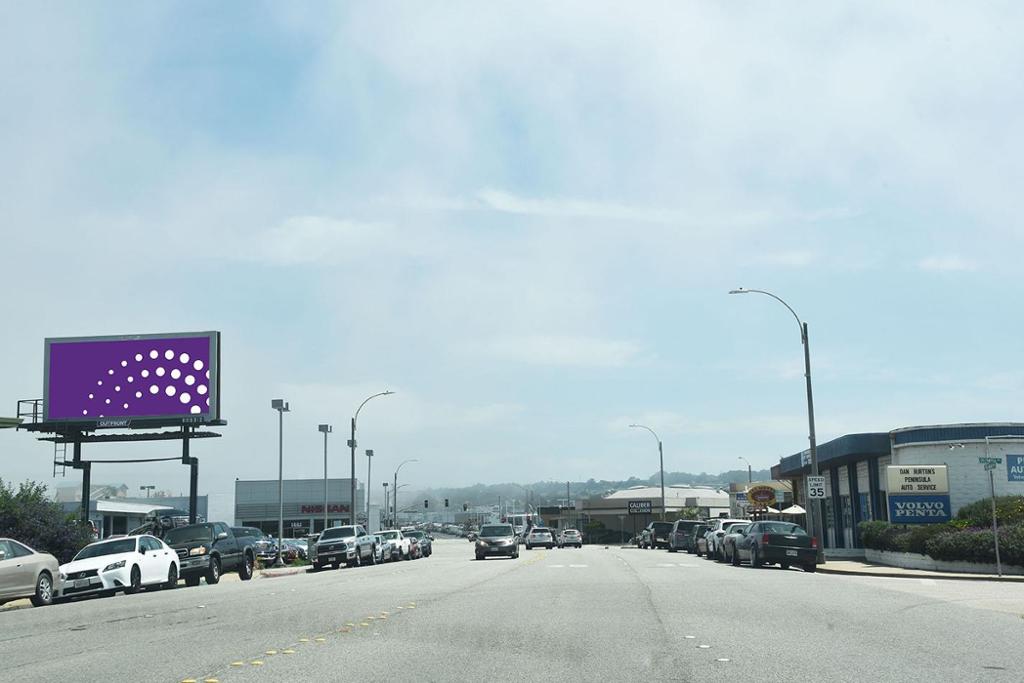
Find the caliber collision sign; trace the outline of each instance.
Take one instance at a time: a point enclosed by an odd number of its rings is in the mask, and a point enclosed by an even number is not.
[[[652,514],[652,502],[649,500],[642,500],[636,501],[632,500],[628,502],[628,514]]]

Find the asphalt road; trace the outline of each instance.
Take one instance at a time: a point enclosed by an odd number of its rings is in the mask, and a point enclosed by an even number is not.
[[[469,541],[438,539],[433,557],[400,563],[289,576],[83,601],[40,609],[0,611],[0,672],[9,681],[167,681],[428,680],[656,680],[863,681],[867,680],[1020,681],[1024,676],[1024,584],[851,577],[721,565],[682,553],[601,547],[524,551],[519,559],[473,560]]]

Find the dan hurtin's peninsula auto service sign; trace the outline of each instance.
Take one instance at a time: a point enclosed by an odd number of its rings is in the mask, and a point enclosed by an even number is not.
[[[901,465],[901,466],[887,466],[887,491],[889,495],[914,494],[943,494],[949,492],[947,469],[947,465]]]

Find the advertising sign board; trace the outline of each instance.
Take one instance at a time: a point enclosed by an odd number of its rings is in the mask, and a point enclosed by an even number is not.
[[[629,514],[652,514],[652,502],[649,500],[642,500],[636,501],[630,500],[627,505]]]
[[[949,493],[947,469],[947,465],[899,465],[887,467],[887,492],[889,496],[900,495],[933,494]]]
[[[754,486],[747,489],[747,497],[751,504],[760,507],[770,506],[776,503],[776,490],[770,486]]]
[[[1015,482],[1024,482],[1024,455],[1016,455],[1008,454],[1006,458],[1008,481]]]
[[[89,423],[98,427],[126,427],[136,420],[151,424],[203,424],[220,419],[220,332],[198,332],[164,334],[77,338],[49,338],[45,340],[44,422]]]
[[[889,517],[892,524],[924,524],[948,522],[951,518],[950,495],[897,495],[888,497]]]

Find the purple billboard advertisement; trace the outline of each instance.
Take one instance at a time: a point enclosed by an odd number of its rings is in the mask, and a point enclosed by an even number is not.
[[[77,338],[53,338],[45,340],[45,421],[88,422],[94,421],[119,422],[134,420],[200,423],[219,420],[219,331],[154,335]]]

